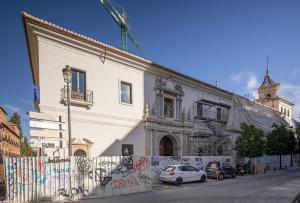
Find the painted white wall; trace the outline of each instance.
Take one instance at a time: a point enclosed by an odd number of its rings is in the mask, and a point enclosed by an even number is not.
[[[143,127],[141,124],[142,120],[144,105],[144,72],[106,59],[104,64],[95,56],[90,54],[43,38],[39,38],[39,42],[40,94],[40,112],[45,113],[61,115],[66,117],[66,106],[60,103],[61,99],[60,90],[65,86],[62,70],[66,65],[82,70],[86,72],[86,88],[94,92],[94,104],[91,109],[81,107],[71,106],[72,128],[72,137],[81,138],[87,138],[93,142],[92,151],[91,156],[108,155],[121,155],[121,144],[134,144],[134,155],[145,155],[145,135]],[[125,105],[120,103],[119,84],[121,80],[128,82],[132,84],[133,101],[132,105]]]
[[[121,144],[134,144],[134,155],[144,155],[146,142],[143,118],[145,104],[147,101],[152,108],[155,104],[155,80],[157,76],[166,78],[166,74],[158,72],[146,72],[141,67],[137,68],[126,64],[118,59],[116,61],[106,58],[104,64],[97,56],[80,49],[74,48],[65,44],[57,42],[49,38],[39,37],[38,40],[39,56],[40,108],[41,113],[46,113],[67,117],[66,106],[61,103],[61,89],[65,84],[63,77],[62,69],[67,65],[86,72],[86,89],[94,92],[94,104],[91,109],[75,106],[71,106],[72,134],[72,138],[86,138],[94,142],[91,148],[90,156],[104,156],[121,155]],[[193,103],[200,99],[205,99],[221,103],[231,104],[231,99],[223,97],[215,91],[204,89],[209,87],[193,85],[179,79],[171,77],[172,82],[182,84],[184,93],[182,104],[182,109],[185,109],[186,115],[190,111],[193,117]],[[120,103],[120,81],[124,81],[132,84],[132,92],[133,102],[130,106]]]

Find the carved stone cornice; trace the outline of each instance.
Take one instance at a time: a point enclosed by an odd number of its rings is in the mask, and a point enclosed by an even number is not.
[[[165,125],[167,127],[172,127],[189,128],[194,128],[194,126],[193,122],[185,120],[183,121],[181,120],[171,119],[164,117],[156,116],[152,115],[148,115],[150,116],[144,117],[144,123],[145,121],[146,125],[152,123],[156,124]]]

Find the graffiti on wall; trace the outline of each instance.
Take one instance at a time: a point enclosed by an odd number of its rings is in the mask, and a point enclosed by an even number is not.
[[[226,161],[226,159],[230,159],[230,161],[233,161],[232,157],[228,156],[201,156],[203,157],[195,156],[152,156],[150,160],[151,160],[151,176],[153,180],[159,180],[159,176],[161,171],[166,167],[173,164],[180,164],[189,165],[194,167],[200,170],[205,170],[205,168],[209,161],[214,161],[212,160],[221,161]]]
[[[112,195],[123,194],[138,191],[145,191],[151,189],[151,166],[149,157],[144,156],[114,157],[99,157],[95,158],[75,157],[68,159],[57,157],[21,157],[7,158],[5,164],[7,179],[6,188],[7,186],[7,201],[32,201],[49,200],[80,199]]]

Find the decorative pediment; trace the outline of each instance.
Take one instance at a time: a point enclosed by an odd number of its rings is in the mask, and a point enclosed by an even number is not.
[[[181,84],[177,83],[171,79],[166,79],[159,77],[157,77],[155,83],[155,89],[168,91],[182,96],[183,95],[184,95],[183,89]]]
[[[74,144],[81,145],[92,145],[93,143],[93,142],[86,138],[80,139],[82,138],[77,139],[79,138],[73,138],[72,141],[73,146]]]

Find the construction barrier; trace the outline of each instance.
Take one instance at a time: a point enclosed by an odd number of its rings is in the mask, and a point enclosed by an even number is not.
[[[134,156],[124,157],[114,156],[112,157],[104,157],[90,158],[78,157],[64,158],[42,157],[21,157],[5,158],[5,171],[7,179],[6,186],[7,188],[6,201],[25,201],[62,200],[72,200],[94,198],[139,192],[151,190],[152,186],[150,175],[150,161],[149,157],[143,156]]]
[[[180,164],[189,165],[194,167],[200,170],[205,170],[208,163],[208,162],[213,161],[221,161],[228,162],[233,166],[235,166],[235,161],[234,157],[230,156],[152,156],[151,159],[151,176],[154,182],[155,181],[159,181],[159,176],[161,171],[166,167],[173,164]]]

